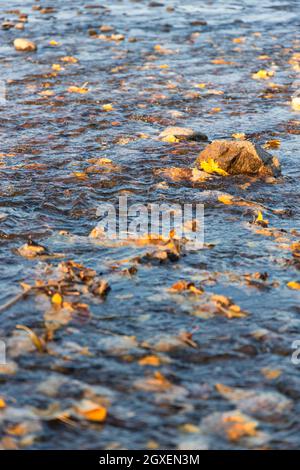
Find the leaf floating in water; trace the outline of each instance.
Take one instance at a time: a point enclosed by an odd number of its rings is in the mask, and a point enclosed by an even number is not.
[[[257,433],[257,427],[258,423],[255,421],[250,419],[241,413],[236,413],[224,417],[223,422],[228,426],[226,430],[227,437],[230,441],[235,442],[246,436],[255,436]]]
[[[34,331],[26,326],[22,325],[16,325],[16,329],[23,330],[28,334],[33,344],[39,352],[45,352],[45,348],[46,349],[44,341],[40,338],[37,335]]]
[[[279,148],[281,144],[281,141],[278,139],[272,139],[274,140],[270,140],[266,142],[263,146],[264,148],[269,149],[269,148],[274,149]]]
[[[233,132],[232,137],[238,140],[245,140],[246,138],[246,134],[244,133],[234,133]]]
[[[56,71],[60,71],[64,70],[62,66],[59,64],[54,63],[53,65],[52,63],[52,70]]]
[[[74,57],[70,56],[65,56],[60,59],[63,62],[71,64],[74,64],[78,62],[78,59]]]
[[[0,399],[0,409],[4,409],[6,406],[6,402],[5,401],[1,396]]]
[[[266,379],[270,380],[274,380],[281,376],[282,372],[280,369],[274,369],[265,368],[261,369],[261,372]]]
[[[150,356],[146,356],[138,361],[139,365],[146,366],[152,366],[156,367],[161,365],[161,361],[160,361],[159,357],[152,355],[148,355]]]
[[[264,79],[265,80],[270,78],[274,76],[275,74],[275,72],[274,71],[270,71],[264,70],[262,69],[257,72],[253,74],[252,73],[252,78],[256,80]]]
[[[107,411],[106,407],[98,405],[98,404],[90,400],[83,400],[79,405],[75,407],[76,411],[86,419],[89,421],[96,422],[104,422],[106,419],[107,415]]]
[[[59,46],[60,45],[59,42],[58,42],[55,40],[50,40],[49,43],[49,45],[54,46]]]
[[[72,93],[85,94],[89,92],[89,90],[90,89],[86,88],[86,84],[84,84],[84,85],[80,87],[78,86],[70,86],[67,91],[70,93]]]
[[[107,112],[115,110],[114,109],[114,108],[112,104],[110,103],[106,103],[108,104],[103,104],[102,107],[103,110]]]
[[[172,388],[172,384],[164,375],[157,371],[158,372],[155,372],[153,376],[145,379],[139,380],[135,383],[136,388],[140,390],[154,392],[163,392]]]
[[[197,288],[194,283],[186,281],[178,281],[169,289],[171,293],[172,292],[182,292],[187,291],[197,295],[202,295],[204,291],[200,288]]]
[[[292,289],[293,290],[300,290],[300,282],[296,281],[291,281],[287,283],[288,288]]]
[[[56,293],[52,296],[51,301],[52,303],[55,307],[60,308],[63,306],[63,300],[62,296],[58,293]]]

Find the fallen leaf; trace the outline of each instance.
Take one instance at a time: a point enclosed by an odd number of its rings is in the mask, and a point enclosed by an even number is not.
[[[159,357],[152,355],[148,355],[138,361],[139,365],[146,366],[154,366],[156,367],[161,365],[161,361],[160,361]]]
[[[245,140],[246,138],[246,134],[244,133],[233,133],[232,136],[233,138],[241,140]]]
[[[263,146],[263,147],[267,149],[272,148],[279,148],[281,144],[280,140],[278,139],[272,139],[274,140],[270,140],[266,142]]]
[[[109,111],[113,111],[114,109],[112,104],[110,103],[106,103],[108,104],[103,104],[102,107],[103,110],[108,112]]]
[[[263,368],[262,367],[261,372],[264,376],[266,378],[269,380],[273,380],[278,378],[282,373],[283,372],[279,369],[275,369]]]
[[[31,329],[24,325],[16,325],[16,329],[22,330],[26,332],[29,336],[33,344],[39,352],[45,352],[45,344],[43,340],[39,338],[35,332]]]
[[[273,71],[267,71],[262,69],[257,72],[253,74],[252,73],[252,78],[258,80],[263,79],[265,80],[270,78],[274,76],[275,74],[275,72]]]
[[[76,86],[70,86],[67,91],[70,93],[72,93],[85,94],[89,92],[89,89],[84,86],[80,87]]]
[[[291,281],[287,283],[288,288],[292,289],[293,290],[300,290],[300,282],[296,281]]]
[[[170,135],[163,137],[161,140],[164,142],[172,143],[176,143],[180,142],[180,138],[179,140],[176,136],[172,135]]]
[[[224,170],[220,168],[217,162],[216,162],[211,158],[210,158],[206,161],[202,161],[200,165],[201,169],[205,171],[206,173],[213,174],[215,173],[219,175],[226,176],[229,174]]]
[[[6,407],[6,402],[5,401],[1,396],[0,399],[0,409],[2,409]]]
[[[62,296],[58,293],[56,293],[51,297],[51,300],[52,304],[56,307],[61,308],[63,304],[63,300]]]
[[[60,59],[62,62],[74,64],[78,62],[78,59],[74,57],[70,56],[65,56]]]
[[[106,420],[107,414],[107,409],[106,407],[87,399],[83,399],[79,404],[75,406],[75,411],[89,421],[96,422],[103,422]]]
[[[52,64],[52,69],[55,71],[60,71],[64,70],[62,66],[59,64]]]

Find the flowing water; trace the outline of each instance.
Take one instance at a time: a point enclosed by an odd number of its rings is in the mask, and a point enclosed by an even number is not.
[[[7,346],[7,366],[1,366],[0,393],[7,405],[0,413],[1,444],[3,448],[59,449],[227,448],[299,448],[300,366],[291,361],[294,340],[300,340],[299,290],[288,288],[287,283],[300,280],[298,258],[289,247],[299,239],[299,115],[289,104],[299,85],[299,37],[299,1],[172,0],[159,2],[118,0],[107,2],[72,0],[48,2],[46,11],[36,9],[40,2],[0,0],[1,21],[18,22],[18,11],[29,15],[23,32],[13,28],[0,30],[0,78],[7,97],[1,99],[0,200],[0,307],[22,292],[21,283],[50,282],[60,262],[72,260],[94,270],[109,283],[111,289],[103,300],[81,295],[85,307],[69,316],[48,340],[46,353],[37,351],[26,332],[15,328],[22,324],[44,338],[51,305],[47,295],[26,295],[1,313],[0,336]],[[88,236],[97,223],[97,207],[104,202],[117,203],[119,195],[127,195],[130,203],[205,203],[205,250],[186,250],[176,262],[141,262],[136,258],[151,250],[148,246],[104,244]],[[190,127],[207,135],[209,139],[230,138],[233,133],[242,133],[258,144],[280,139],[280,149],[269,149],[281,159],[282,177],[272,183],[240,177],[216,178],[203,182],[169,179],[157,170],[170,167],[192,167],[198,153],[204,148],[205,142],[168,143],[157,140],[160,131],[171,125]],[[170,293],[170,286],[183,279],[203,288],[206,296],[221,293],[248,313],[240,319],[211,312],[207,298],[183,292]],[[241,438],[221,432],[227,412],[238,409],[257,423],[255,432],[242,432]],[[105,424],[82,419],[65,410],[73,410],[84,398],[104,404],[109,410]],[[215,384],[254,391],[254,407],[225,398]],[[31,239],[47,248],[53,256],[26,258],[15,251]],[[36,42],[37,52],[22,53],[14,50],[13,39],[24,36]],[[224,193],[253,202],[259,206],[223,205],[217,197]],[[252,223],[261,205],[264,219],[270,221],[266,229]],[[262,69],[275,72],[269,80],[254,80],[251,75]],[[158,358],[160,366],[142,365],[139,360],[149,355]],[[10,427],[24,422],[30,431],[14,433]],[[84,87],[86,94],[68,92],[69,86]],[[110,159],[114,163],[96,167],[100,158]],[[77,58],[77,63],[60,61],[65,56]],[[135,266],[136,274],[123,273],[125,268]],[[261,412],[272,400],[272,405],[265,417]],[[112,31],[99,31],[104,24],[113,27]],[[187,333],[194,343],[181,340]],[[54,70],[51,64],[60,64],[62,70]],[[66,411],[71,422],[59,415]]]

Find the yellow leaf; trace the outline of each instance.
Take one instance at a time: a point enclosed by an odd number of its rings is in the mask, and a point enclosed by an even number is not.
[[[49,45],[53,46],[57,46],[60,44],[55,40],[50,40],[49,43]]]
[[[200,84],[196,84],[195,87],[198,88],[202,89],[206,87],[206,83],[198,83]]]
[[[233,133],[232,136],[233,138],[241,140],[244,140],[246,136],[245,133]]]
[[[57,63],[53,64],[52,65],[52,69],[55,71],[59,71],[63,70],[63,66],[62,68],[60,64],[55,64]]]
[[[228,194],[226,194],[218,196],[218,201],[223,203],[224,204],[228,205],[233,204],[233,196],[232,196]]]
[[[270,71],[264,70],[262,69],[257,72],[253,74],[252,73],[252,78],[257,80],[262,79],[268,79],[273,76],[274,76],[275,72],[274,71]]]
[[[295,290],[300,290],[300,282],[295,281],[291,281],[287,283],[288,288]]]
[[[274,140],[270,140],[266,142],[263,146],[263,147],[268,149],[269,148],[279,148],[281,144],[280,140],[278,139],[272,139]]]
[[[2,409],[6,407],[6,404],[4,399],[0,397],[0,409]]]
[[[181,426],[180,427],[180,431],[188,433],[199,433],[200,429],[199,427],[193,424],[189,423],[186,423]]]
[[[227,176],[228,174],[227,172],[220,168],[217,162],[216,162],[211,158],[210,157],[207,161],[203,161],[200,166],[204,171],[210,174],[211,174],[215,173],[223,176]]]
[[[161,363],[160,359],[156,356],[152,355],[148,355],[138,361],[139,364],[143,366],[145,365],[154,366],[160,366],[161,364]]]
[[[86,173],[82,172],[73,172],[72,175],[73,176],[79,179],[86,180],[88,179],[88,177]]]
[[[101,165],[110,164],[112,163],[112,160],[107,158],[103,158],[105,157],[99,159],[98,158],[97,163]]]
[[[89,89],[84,87],[72,86],[70,86],[67,91],[70,93],[76,93],[83,94],[88,93]]]
[[[112,104],[110,103],[106,104],[105,103],[102,107],[103,110],[106,111],[112,111],[114,109]]]
[[[55,293],[52,297],[51,300],[52,304],[57,307],[62,307],[63,303],[63,299],[61,295],[59,293]]]
[[[265,219],[264,220],[263,215],[261,211],[258,211],[258,214],[255,222],[261,224],[259,225],[267,226],[269,222],[267,222],[269,221]]]
[[[292,108],[295,111],[300,111],[300,97],[294,97],[291,102]]]
[[[243,43],[247,40],[246,39],[245,37],[237,37],[239,38],[234,38],[233,37],[232,42],[238,44]]]
[[[78,62],[78,59],[74,57],[70,56],[64,56],[66,57],[62,57],[60,60],[63,62],[67,63],[71,63],[73,64]]]
[[[211,109],[212,114],[213,113],[217,113],[221,112],[222,108],[220,107],[215,107]]]
[[[173,135],[169,135],[165,137],[161,140],[164,142],[173,143],[177,143],[181,141],[176,137]]]
[[[163,64],[159,65],[159,68],[164,69],[168,69],[169,67],[170,66],[166,64]]]

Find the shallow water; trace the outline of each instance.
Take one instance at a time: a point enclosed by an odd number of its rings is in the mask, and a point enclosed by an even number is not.
[[[300,73],[288,62],[299,49],[299,2],[250,1],[160,2],[162,6],[150,6],[148,1],[85,2],[81,0],[50,3],[55,10],[47,14],[32,10],[32,1],[0,2],[2,20],[17,21],[13,9],[29,15],[24,31],[0,30],[0,56],[1,80],[5,80],[7,102],[1,105],[0,208],[0,307],[22,291],[19,283],[51,280],[52,268],[64,260],[73,260],[95,270],[109,281],[111,289],[104,301],[83,300],[89,305],[90,315],[76,315],[56,332],[48,347],[56,354],[22,351],[14,358],[8,346],[8,359],[16,364],[15,374],[2,374],[0,392],[10,408],[1,419],[2,445],[37,449],[66,448],[178,448],[182,442],[204,442],[210,448],[299,448],[299,367],[291,362],[292,342],[300,339],[299,294],[285,285],[299,279],[299,266],[288,247],[299,238],[299,115],[290,106],[291,95],[296,91]],[[133,246],[105,246],[87,237],[97,223],[96,207],[103,201],[115,202],[126,193],[131,202],[205,203],[205,243],[215,245],[209,249],[186,252],[176,263],[137,264],[137,274],[125,277],[117,263],[150,250]],[[230,138],[233,133],[244,133],[254,142],[262,144],[271,139],[280,139],[281,148],[269,151],[280,156],[283,176],[274,184],[249,180],[245,178],[218,178],[202,183],[168,181],[154,171],[161,168],[191,166],[205,143],[162,143],[156,137],[168,125],[191,127],[207,135],[209,139]],[[184,432],[183,424],[197,425],[213,413],[237,409],[214,388],[217,383],[264,392],[279,392],[292,400],[292,407],[279,418],[258,419],[258,427],[267,437],[256,442],[230,440],[214,431]],[[17,324],[25,325],[41,336],[45,333],[45,311],[50,308],[43,296],[28,296],[1,314],[0,336],[9,346]],[[179,278],[198,283],[207,291],[228,296],[248,314],[244,319],[195,314],[202,301],[183,294],[171,294],[167,291]],[[64,411],[86,396],[101,396],[109,401],[109,415],[105,425],[74,420],[73,426],[56,419],[42,419],[33,409],[46,409],[55,402]],[[138,360],[148,354],[158,354],[154,347],[145,348],[144,342],[155,343],[167,334],[175,338],[182,332],[192,333],[197,349],[186,344],[163,355],[160,368],[139,365]],[[264,205],[269,227],[283,230],[281,238],[256,233],[257,226],[250,225],[257,213],[250,207],[220,204],[218,195],[225,193]],[[173,385],[172,391],[153,392],[141,390],[135,383],[153,374],[157,368]],[[15,252],[30,237],[60,257],[25,259]],[[6,432],[9,424],[38,420],[40,427],[29,442]],[[16,53],[11,41],[24,35],[39,44],[37,53]],[[112,33],[124,34],[124,41],[103,41],[90,34],[104,24],[116,28]],[[92,158],[109,158],[118,166],[108,171],[87,171]],[[243,274],[268,272],[268,281],[257,287],[246,284]],[[261,69],[274,70],[272,80],[253,80],[251,75]],[[67,93],[68,86],[87,83],[88,94]],[[59,386],[50,396],[43,386],[50,378]],[[135,336],[120,350],[115,350],[121,335]],[[261,372],[265,368],[282,372],[272,381]],[[64,64],[59,60],[66,55],[78,58],[78,64]],[[50,66],[59,62],[65,69],[54,74]],[[254,338],[253,332],[265,329],[262,341]],[[102,104],[113,103],[113,111],[103,112]],[[154,49],[155,44],[173,52],[164,54]],[[53,96],[39,95],[43,90],[53,90]],[[88,346],[91,356],[77,351]],[[49,46],[49,40],[57,40],[59,46]],[[211,62],[224,57],[224,65]],[[212,94],[208,90],[221,90],[224,94]],[[283,87],[270,88],[270,81]],[[74,172],[85,173],[85,177],[74,176]],[[236,38],[245,38],[244,42],[232,42]],[[194,87],[205,82],[206,88]]]

